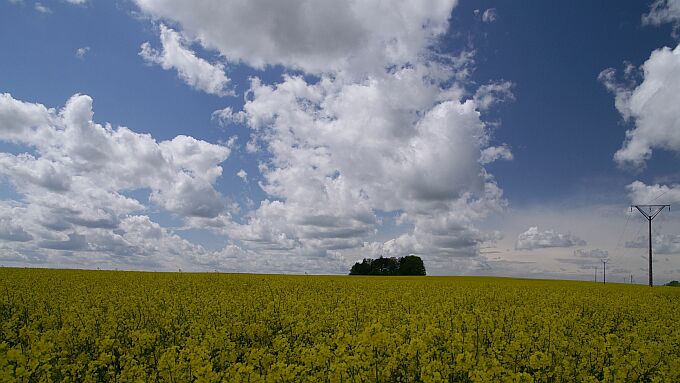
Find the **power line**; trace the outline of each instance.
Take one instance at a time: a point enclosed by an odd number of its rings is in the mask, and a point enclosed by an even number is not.
[[[628,225],[631,217],[632,216],[631,212],[628,212],[627,215],[627,219],[622,232],[621,233],[617,242],[617,244],[614,251],[616,252],[620,246],[621,244],[621,240],[622,240]]]
[[[668,188],[668,189],[664,191],[652,200],[652,201],[649,203],[654,202],[659,198],[665,194],[672,189]]]

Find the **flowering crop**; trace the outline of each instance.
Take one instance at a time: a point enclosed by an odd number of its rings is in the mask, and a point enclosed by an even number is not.
[[[676,321],[680,312],[680,289],[613,284],[469,277],[375,277],[251,275],[48,270],[2,268],[0,276],[0,381],[46,382],[50,381],[287,382],[299,381],[318,382],[576,382],[680,382],[680,328]]]

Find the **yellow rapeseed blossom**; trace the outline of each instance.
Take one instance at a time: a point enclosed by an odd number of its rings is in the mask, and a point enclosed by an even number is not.
[[[30,382],[151,382],[532,382],[680,382],[680,289],[615,284],[471,277],[375,277],[254,275],[5,269],[0,269],[0,381]]]

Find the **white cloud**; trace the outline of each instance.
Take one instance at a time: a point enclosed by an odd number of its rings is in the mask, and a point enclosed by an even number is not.
[[[481,153],[480,159],[480,163],[484,165],[485,164],[491,163],[499,159],[508,160],[513,160],[514,157],[507,145],[503,145],[499,146],[493,146],[483,149]]]
[[[234,113],[232,107],[225,107],[224,109],[216,110],[211,115],[212,120],[216,120],[220,126],[225,127],[231,124],[239,124],[245,122],[245,112],[241,111]]]
[[[33,239],[33,236],[24,229],[14,217],[21,213],[21,209],[16,207],[4,205],[0,205],[0,239],[7,241],[27,242]]]
[[[309,84],[301,77],[287,76],[281,84],[270,86],[254,80],[244,110],[246,121],[272,156],[271,161],[261,170],[264,177],[263,190],[278,201],[267,200],[255,211],[246,225],[228,225],[226,230],[231,237],[261,248],[284,250],[297,249],[320,252],[359,247],[375,233],[379,224],[374,211],[401,211],[400,224],[414,228],[397,240],[402,250],[433,256],[475,256],[486,235],[475,229],[472,223],[503,207],[502,193],[480,164],[482,149],[487,145],[488,132],[472,100],[441,100],[442,92],[438,80],[433,74],[445,72],[444,68],[434,69],[419,64],[360,82],[324,77],[317,83]]]
[[[625,188],[628,190],[631,203],[636,204],[673,204],[680,203],[680,185],[674,185],[670,186],[657,184],[651,185],[647,185],[640,181],[634,181]]]
[[[82,5],[87,3],[89,1],[87,0],[65,0],[69,3],[75,5]]]
[[[389,246],[370,242],[381,224],[376,211],[397,212],[402,231],[394,240],[399,249],[438,257],[476,257],[480,244],[491,237],[475,228],[475,223],[505,206],[501,190],[482,164],[512,155],[505,145],[490,148],[490,133],[479,112],[504,99],[512,99],[511,82],[491,83],[482,87],[475,98],[466,100],[461,82],[468,79],[475,51],[466,51],[457,56],[442,56],[433,62],[429,47],[447,30],[449,16],[456,1],[400,2],[361,1],[348,3],[329,1],[309,3],[297,1],[245,3],[209,1],[191,5],[173,0],[139,0],[139,6],[147,15],[176,23],[183,34],[199,42],[204,48],[217,50],[229,62],[241,62],[258,68],[278,64],[319,76],[319,82],[287,74],[278,84],[265,84],[253,78],[243,110],[235,113],[230,107],[212,114],[222,124],[230,122],[246,123],[252,130],[248,151],[267,151],[267,161],[260,165],[263,180],[260,185],[268,197],[238,225],[226,214],[210,219],[194,218],[193,224],[210,226],[257,253],[329,256],[336,253],[351,254],[368,246]]]
[[[448,22],[455,0],[431,0],[414,2],[406,0],[386,2],[371,0],[348,2],[328,0],[310,2],[290,0],[247,2],[214,0],[191,3],[179,0],[136,0],[143,12],[153,17],[176,22],[187,35],[197,39],[205,48],[217,50],[228,60],[234,62],[243,62],[258,68],[277,64],[311,73],[350,72],[361,74],[377,70],[382,71],[386,64],[397,64],[412,61],[439,35],[447,30]]]
[[[490,8],[486,10],[485,10],[482,15],[482,21],[487,23],[491,23],[497,20],[498,16],[497,10],[494,8]]]
[[[617,83],[614,69],[608,69],[600,73],[599,78],[615,96],[615,105],[626,121],[632,121],[635,127],[626,132],[626,138],[621,149],[616,152],[614,156],[615,161],[621,165],[632,165],[636,167],[644,166],[645,162],[652,156],[653,149],[657,148],[671,151],[680,152],[680,110],[677,106],[678,98],[680,91],[680,45],[674,49],[666,47],[653,51],[650,57],[642,66],[644,80],[637,86]]]
[[[139,55],[148,62],[158,64],[165,70],[175,69],[182,80],[193,88],[212,94],[220,96],[233,95],[233,91],[227,88],[230,81],[224,71],[224,65],[220,63],[211,63],[201,58],[197,57],[195,53],[187,48],[185,39],[177,32],[160,24],[160,37],[162,48],[160,52],[152,48],[149,42],[142,43]]]
[[[660,25],[666,23],[670,23],[674,24],[674,33],[677,34],[678,28],[680,25],[680,0],[655,0],[650,7],[650,12],[642,16],[643,24]]]
[[[475,93],[474,98],[478,106],[479,110],[484,111],[490,109],[495,104],[507,101],[514,101],[515,99],[512,89],[515,85],[509,81],[500,81],[498,82],[493,82],[480,86]]]
[[[529,228],[526,232],[519,234],[515,248],[518,250],[532,250],[542,248],[562,247],[583,246],[587,245],[585,241],[569,233],[565,234],[558,233],[550,229],[541,232],[538,227],[534,226]]]
[[[182,262],[172,257],[182,250],[192,260],[204,265],[233,265],[239,270],[344,272],[360,255],[378,251],[398,255],[416,252],[436,267],[460,260],[453,269],[468,273],[489,269],[479,251],[481,244],[498,240],[497,231],[484,232],[477,227],[481,220],[507,207],[501,190],[483,165],[500,158],[513,157],[506,145],[492,143],[491,131],[480,115],[495,103],[512,99],[511,82],[491,82],[467,97],[474,57],[473,49],[450,57],[429,49],[446,30],[454,1],[400,2],[363,1],[346,3],[327,0],[313,3],[295,1],[246,3],[209,1],[196,4],[170,0],[139,0],[140,9],[152,17],[173,23],[177,31],[161,25],[161,50],[143,43],[140,56],[167,69],[176,69],[187,84],[212,93],[225,92],[228,81],[222,64],[212,64],[191,52],[189,43],[197,42],[205,49],[217,51],[227,63],[243,63],[260,68],[281,63],[287,74],[276,84],[253,78],[243,110],[222,109],[212,114],[219,124],[244,123],[251,129],[249,151],[264,151],[259,168],[266,199],[235,222],[214,185],[230,149],[182,136],[158,143],[149,136],[93,123],[84,95],[73,98],[61,112],[8,98],[0,117],[9,121],[0,135],[2,139],[36,148],[36,154],[3,158],[1,170],[26,198],[24,219],[16,223],[35,239],[16,243],[7,254],[29,256],[17,247],[41,243],[53,248],[47,252],[50,263],[67,251],[96,258],[112,253],[129,256],[129,265],[151,265],[160,260],[152,255],[168,250],[166,265]],[[230,243],[220,252],[208,252],[177,237],[140,213],[147,207],[125,193],[139,189],[150,190],[150,202],[184,218],[186,228],[207,228],[227,236]],[[398,217],[392,240],[376,239],[382,211]],[[291,75],[296,69],[315,76]]]
[[[36,2],[34,5],[34,9],[38,12],[40,13],[47,14],[52,12],[51,9],[39,2]]]
[[[185,247],[194,251],[181,257],[190,257],[203,253],[201,248],[190,244],[138,214],[147,208],[139,201],[126,195],[127,191],[150,190],[149,200],[158,206],[187,219],[194,217],[215,217],[226,212],[226,203],[213,186],[223,170],[219,165],[230,155],[230,148],[182,136],[166,141],[157,142],[149,134],[138,134],[124,127],[115,128],[93,122],[92,99],[84,95],[74,95],[61,110],[49,109],[40,104],[19,101],[3,93],[0,97],[0,140],[25,147],[29,152],[20,154],[0,153],[0,175],[10,182],[23,199],[11,205],[0,203],[0,238],[14,243],[11,253],[34,253],[58,255],[49,251],[88,252],[79,258],[81,266],[90,257],[111,257],[111,262],[121,256],[133,257],[141,251],[155,254],[155,262],[162,262],[160,250],[175,253]],[[156,242],[148,236],[156,232]]]
[[[240,169],[237,173],[236,175],[240,178],[245,181],[247,181],[247,176],[248,176],[247,172],[243,169]]]
[[[85,46],[77,49],[75,54],[77,58],[82,59],[80,60],[84,59],[85,55],[90,51],[90,47],[89,46]]]
[[[676,254],[680,253],[680,235],[662,234],[658,235],[653,235],[652,240],[652,245],[654,254]],[[649,245],[649,237],[644,235],[643,236],[639,236],[632,241],[626,241],[625,246],[629,248],[634,248],[647,249]]]

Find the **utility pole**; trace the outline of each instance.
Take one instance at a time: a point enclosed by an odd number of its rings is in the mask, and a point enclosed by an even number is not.
[[[670,205],[631,205],[631,213],[633,206],[642,214],[647,218],[649,226],[649,286],[652,287],[653,285],[652,252],[652,221],[664,208],[668,207],[669,212],[670,210]]]
[[[603,266],[603,284],[606,284],[606,265],[609,261],[608,259],[604,259],[602,260]]]
[[[598,268],[599,267],[595,266],[595,283],[597,283],[597,276]]]
[[[630,283],[633,284],[633,276],[631,273],[630,278]]]

